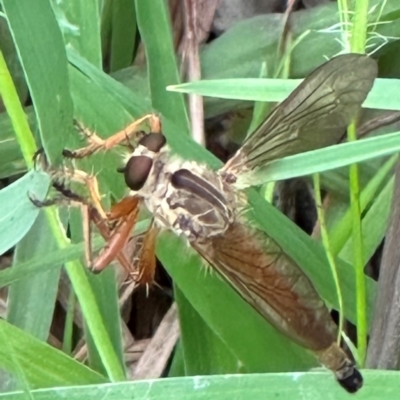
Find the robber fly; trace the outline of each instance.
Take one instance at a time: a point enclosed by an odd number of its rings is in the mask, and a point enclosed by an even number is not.
[[[337,329],[328,309],[305,274],[282,250],[276,242],[248,221],[245,211],[249,208],[245,192],[238,190],[253,184],[252,175],[262,167],[276,159],[336,143],[360,108],[372,86],[377,73],[376,62],[364,55],[348,54],[334,58],[313,71],[267,118],[245,141],[240,149],[220,170],[216,171],[192,161],[186,161],[172,154],[162,133],[152,132],[143,137],[128,159],[123,170],[126,184],[132,192],[122,201],[127,210],[121,227],[108,234],[108,243],[91,267],[98,271],[104,268],[119,251],[129,235],[137,215],[135,201],[142,204],[154,215],[153,227],[170,230],[182,237],[252,306],[269,322],[294,341],[312,351],[323,365],[332,370],[340,384],[349,392],[356,392],[362,385],[362,377],[352,361],[336,343]],[[101,149],[106,149],[126,139],[126,134],[119,134],[105,141],[65,154],[70,157],[81,158]],[[154,245],[155,233],[148,233],[148,240]]]

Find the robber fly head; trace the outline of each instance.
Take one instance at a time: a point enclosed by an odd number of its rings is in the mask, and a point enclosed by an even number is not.
[[[149,133],[140,140],[137,147],[129,158],[125,167],[119,170],[119,172],[123,172],[126,184],[131,190],[136,191],[140,190],[146,182],[152,167],[154,158],[157,156],[166,143],[166,139],[164,135],[160,133]]]

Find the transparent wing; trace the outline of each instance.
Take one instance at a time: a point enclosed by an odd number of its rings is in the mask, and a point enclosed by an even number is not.
[[[223,235],[213,237],[202,243],[190,243],[232,286],[236,291],[266,319],[277,328],[293,340],[306,348],[316,351],[328,348],[336,339],[336,327],[325,305],[306,276],[294,262],[285,255],[277,244],[262,232],[235,221]]]
[[[292,92],[290,96],[277,106],[263,123],[246,140],[241,148],[221,170],[235,176],[241,173],[250,171],[263,166],[276,159],[299,153],[324,147],[336,143],[340,138],[353,117],[355,117],[370,90],[377,75],[377,65],[375,61],[367,56],[358,54],[346,54],[334,58],[315,70]]]

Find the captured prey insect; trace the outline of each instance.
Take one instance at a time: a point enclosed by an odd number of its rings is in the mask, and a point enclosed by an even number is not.
[[[334,58],[313,71],[292,93],[289,97],[277,106],[267,118],[245,141],[240,149],[220,170],[216,171],[192,161],[187,161],[173,155],[162,134],[153,132],[143,137],[129,158],[123,170],[126,184],[132,190],[123,202],[138,201],[153,214],[155,228],[170,230],[181,236],[259,313],[280,331],[297,343],[312,351],[321,364],[332,370],[340,384],[349,392],[356,392],[362,385],[362,377],[352,361],[336,342],[337,328],[327,308],[308,278],[290,257],[284,253],[276,242],[251,224],[246,217],[246,211],[249,207],[245,193],[239,190],[253,184],[252,175],[268,163],[276,159],[336,143],[360,109],[377,75],[377,66],[375,61],[364,55],[348,54]],[[92,266],[97,271],[105,267],[121,248],[121,244],[129,235],[117,229]],[[93,141],[91,145],[76,151],[68,151],[68,157],[81,158],[124,141],[126,137],[120,134],[103,143]],[[126,219],[131,222],[128,231],[134,225],[135,216]],[[149,241],[154,245],[155,235],[149,233]]]

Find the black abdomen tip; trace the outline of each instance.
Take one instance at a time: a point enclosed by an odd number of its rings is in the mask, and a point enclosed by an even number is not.
[[[354,393],[356,392],[362,387],[363,383],[363,378],[360,372],[355,368],[354,368],[352,374],[346,377],[347,378],[338,379],[339,384],[347,391],[350,393]]]

